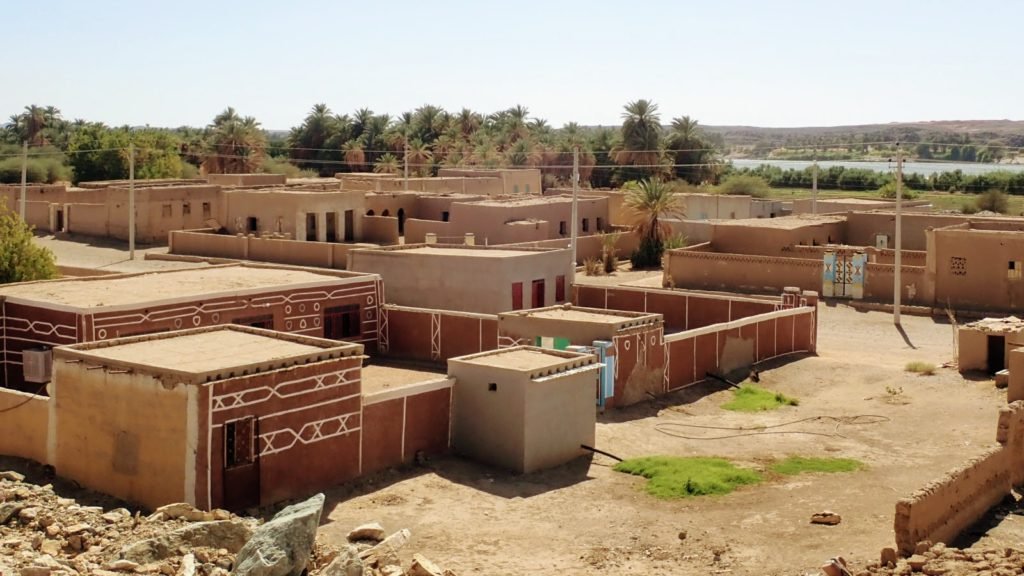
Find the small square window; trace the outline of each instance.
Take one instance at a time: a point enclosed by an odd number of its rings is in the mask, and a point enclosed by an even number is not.
[[[162,205],[162,217],[165,218],[170,218],[172,215],[172,205],[170,204],[166,204]]]
[[[584,232],[588,232],[589,230],[589,219],[587,218],[583,218],[582,221],[582,231]]]
[[[967,276],[966,263],[966,257],[950,257],[950,270],[952,275],[957,276]]]
[[[182,206],[182,212],[183,216],[186,216],[191,214],[191,208],[189,203],[184,203]]]
[[[560,221],[559,226],[559,234],[563,236],[565,236],[567,232],[566,230],[567,226],[566,221]]]
[[[211,214],[211,204],[208,202],[204,202],[202,203],[202,207],[203,217],[206,218],[210,218]]]
[[[1008,261],[1007,278],[1013,280],[1020,280],[1022,277],[1022,271],[1024,271],[1024,268],[1021,261]]]

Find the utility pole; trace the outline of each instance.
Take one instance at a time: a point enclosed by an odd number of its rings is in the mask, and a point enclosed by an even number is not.
[[[22,221],[27,223],[26,216],[26,197],[27,175],[27,153],[28,145],[27,140],[23,142],[23,150],[20,193],[20,206],[19,211]]]
[[[571,210],[571,244],[573,275],[573,281],[575,281],[575,272],[577,264],[577,244],[578,228],[579,224],[578,219],[578,202],[579,180],[579,147],[575,146],[573,150],[573,170],[572,174],[573,190]]]
[[[409,147],[407,142],[404,147],[404,155],[403,159],[404,163],[404,189],[408,192],[409,166],[408,162],[409,152]]]
[[[815,149],[812,173],[812,214],[817,214],[818,177],[817,149]]]
[[[132,142],[129,146],[129,229],[128,233],[129,237],[130,260],[135,260],[135,240],[136,226],[134,176],[135,170],[135,156],[134,145]]]
[[[895,228],[894,287],[894,324],[898,326],[901,324],[901,294],[902,290],[901,277],[901,255],[902,243],[901,201],[902,195],[903,165],[902,148],[897,141],[896,189]]]

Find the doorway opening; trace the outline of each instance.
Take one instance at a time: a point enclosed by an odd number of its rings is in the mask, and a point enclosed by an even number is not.
[[[326,212],[326,242],[337,242],[337,214],[334,212]]]
[[[1005,336],[1001,335],[988,335],[987,344],[987,372],[992,375],[1002,370],[1005,368]]]

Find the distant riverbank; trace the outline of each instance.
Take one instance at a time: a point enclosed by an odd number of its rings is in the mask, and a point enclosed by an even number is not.
[[[939,162],[904,162],[904,173],[916,173],[927,176],[938,173],[960,170],[964,175],[975,175],[1001,171],[1024,172],[1024,164],[957,163]],[[727,161],[737,168],[748,168],[753,169],[765,164],[778,167],[784,170],[789,169],[802,170],[813,165],[812,161],[788,160],[742,159],[733,159]],[[891,162],[871,161],[818,161],[819,168],[823,170],[833,166],[840,166],[846,168],[856,168],[881,172],[895,172],[896,165],[895,161]]]

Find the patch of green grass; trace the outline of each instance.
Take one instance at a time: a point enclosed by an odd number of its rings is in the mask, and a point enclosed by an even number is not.
[[[905,371],[916,373],[922,375],[934,375],[937,369],[935,365],[930,363],[919,361],[915,361],[905,364]]]
[[[813,458],[794,456],[772,464],[770,468],[772,472],[784,475],[793,475],[810,472],[815,473],[826,473],[851,472],[864,468],[864,463],[853,459],[839,458]]]
[[[796,406],[800,403],[798,399],[788,397],[779,392],[775,392],[750,384],[744,384],[739,388],[734,390],[734,399],[720,406],[724,409],[745,412],[751,412],[773,410],[783,406]]]
[[[727,494],[739,486],[759,483],[762,478],[758,472],[738,467],[722,458],[691,457],[652,456],[626,460],[614,466],[616,471],[642,476],[648,479],[645,491],[658,498],[673,499],[715,494]]]

